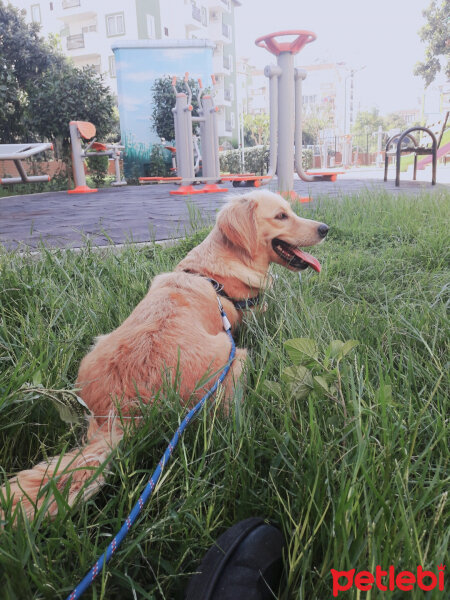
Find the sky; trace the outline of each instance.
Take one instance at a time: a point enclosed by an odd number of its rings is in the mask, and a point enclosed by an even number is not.
[[[309,44],[298,54],[295,62],[298,66],[324,62],[346,62],[351,70],[365,67],[355,75],[355,97],[359,96],[361,110],[369,110],[373,107],[378,108],[382,114],[416,107],[423,90],[423,80],[413,75],[414,65],[425,57],[425,44],[420,41],[418,31],[425,22],[422,11],[429,6],[430,0],[243,0],[241,6],[235,9],[237,55],[250,58],[252,63],[259,68],[276,61],[276,57],[254,45],[255,38],[274,32],[291,29],[308,30],[314,32],[318,39]],[[304,84],[304,93],[307,94],[307,78]]]

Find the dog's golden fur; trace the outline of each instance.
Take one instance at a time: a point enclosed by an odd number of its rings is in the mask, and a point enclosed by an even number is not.
[[[39,489],[54,476],[59,489],[70,483],[69,502],[73,502],[81,490],[85,497],[91,495],[102,483],[102,477],[87,485],[93,469],[103,462],[112,448],[120,442],[123,432],[114,416],[119,404],[122,415],[128,415],[135,409],[137,401],[150,402],[163,383],[163,378],[171,377],[178,371],[180,396],[187,404],[204,394],[205,388],[197,385],[206,375],[216,373],[227,363],[231,343],[224,331],[214,288],[206,278],[212,278],[222,284],[228,296],[234,299],[247,299],[258,294],[267,284],[269,264],[275,262],[295,270],[273,250],[272,239],[278,238],[293,246],[311,246],[322,241],[318,222],[299,218],[288,203],[279,196],[268,191],[256,191],[235,198],[219,212],[215,226],[206,239],[183,259],[172,273],[166,273],[156,276],[147,294],[130,315],[116,330],[97,339],[96,344],[81,362],[77,380],[79,394],[91,411],[86,444],[81,448],[22,472],[8,482],[13,506],[20,502],[26,514],[31,517],[44,500],[46,494],[39,495]],[[236,358],[225,381],[225,410],[232,395],[235,381],[240,377],[247,350],[237,349]],[[233,329],[243,316],[229,299],[222,298],[222,302]],[[54,501],[47,509],[50,514],[58,512]]]

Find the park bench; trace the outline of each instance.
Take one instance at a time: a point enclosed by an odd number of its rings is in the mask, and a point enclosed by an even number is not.
[[[385,160],[384,181],[387,181],[388,166],[390,157],[396,157],[396,175],[395,184],[398,188],[400,184],[400,178],[401,156],[405,154],[414,154],[414,161],[413,180],[416,180],[417,168],[418,168],[417,157],[422,156],[431,157],[432,167],[432,185],[436,184],[436,176],[437,158],[444,155],[450,151],[450,144],[445,144],[441,149],[441,144],[444,133],[448,125],[449,115],[449,111],[447,111],[444,116],[435,123],[427,127],[418,126],[409,128],[399,134],[395,134],[388,139],[385,150]],[[425,143],[412,134],[415,132],[421,132],[422,139],[424,133],[428,135],[431,141]],[[423,163],[430,162],[430,159],[423,159]]]

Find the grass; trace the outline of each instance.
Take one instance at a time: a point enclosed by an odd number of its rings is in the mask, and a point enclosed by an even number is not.
[[[204,412],[186,433],[163,477],[163,482],[108,567],[86,597],[101,599],[179,599],[205,551],[227,527],[249,516],[262,516],[280,526],[288,543],[285,559],[285,579],[274,598],[306,600],[332,598],[330,569],[375,571],[376,564],[414,571],[420,565],[437,573],[437,565],[446,561],[450,534],[448,519],[448,322],[446,312],[449,300],[448,235],[449,193],[425,195],[415,198],[367,192],[357,198],[320,199],[313,208],[302,207],[302,213],[330,224],[330,238],[313,252],[324,265],[320,275],[305,271],[300,285],[297,275],[276,267],[277,282],[266,294],[267,313],[250,313],[235,340],[251,350],[242,405],[237,403],[229,418],[220,417],[216,408]],[[0,257],[0,461],[6,476],[75,444],[82,432],[82,426],[62,423],[52,402],[36,388],[71,390],[79,363],[95,336],[119,325],[144,295],[153,276],[171,267],[206,235],[204,229],[174,247],[125,248],[120,254],[95,252],[87,246],[81,253],[43,250],[39,258],[3,252]],[[144,426],[122,443],[108,466],[107,484],[96,497],[60,514],[53,522],[40,518],[33,523],[20,522],[15,530],[8,521],[0,535],[0,582],[3,599],[64,598],[103,551],[128,514],[157,463],[183,412],[174,393],[168,393],[144,413]],[[290,394],[280,374],[292,363],[282,344],[286,339],[312,337],[322,353],[332,339],[359,340],[359,344],[339,365],[339,392],[344,404],[316,391],[308,396]],[[443,592],[423,592],[416,588],[406,596],[411,599],[444,597]],[[385,592],[382,598],[405,598],[404,591]],[[281,395],[269,390],[268,381],[281,383]],[[339,596],[358,599],[355,588]],[[378,598],[376,588],[365,597]],[[23,390],[28,383],[35,391]]]

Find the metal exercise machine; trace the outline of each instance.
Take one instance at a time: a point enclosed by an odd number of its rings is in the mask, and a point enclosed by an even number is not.
[[[13,161],[20,177],[9,177],[0,179],[0,184],[7,185],[22,183],[27,183],[46,182],[50,181],[50,176],[46,175],[27,175],[21,161],[35,155],[48,150],[53,150],[53,145],[50,143],[31,143],[27,144],[0,144],[0,160],[3,161],[9,160]]]
[[[75,184],[75,189],[67,191],[71,194],[78,193],[96,193],[98,189],[87,187],[84,165],[84,160],[92,156],[107,156],[115,161],[115,181],[110,184],[113,186],[122,186],[127,185],[126,181],[121,179],[120,174],[120,160],[121,150],[125,149],[122,145],[97,142],[95,137],[96,131],[96,127],[92,123],[83,121],[71,121],[69,125],[71,142],[72,165]],[[81,139],[92,140],[83,148]]]
[[[280,192],[295,196],[293,189],[294,166],[298,175],[303,181],[312,182],[336,179],[338,171],[309,174],[305,172],[302,166],[302,83],[306,76],[306,71],[298,68],[294,68],[294,55],[301,51],[305,45],[315,40],[316,36],[313,32],[301,30],[289,30],[274,33],[258,38],[254,43],[259,47],[264,48],[277,57],[277,65],[269,65],[265,67],[264,73],[269,79],[270,111],[270,148],[268,177],[260,183],[267,184],[276,173],[278,177],[278,188]],[[278,42],[275,38],[283,36],[297,36],[292,42]]]
[[[179,182],[180,188],[169,193],[173,195],[187,195],[225,191],[229,191],[225,188],[220,188],[216,185],[221,181],[219,161],[219,149],[216,116],[217,110],[212,95],[203,93],[202,79],[198,79],[199,85],[198,103],[199,109],[199,115],[193,117],[192,92],[188,82],[189,73],[185,73],[184,83],[187,93],[177,91],[177,77],[172,77],[172,85],[175,96],[175,106],[172,110],[174,118],[177,176],[165,178],[159,177],[143,177],[139,178],[140,183],[163,182]],[[200,149],[197,143],[197,139],[192,130],[193,123],[200,123]],[[197,183],[206,183],[202,189],[196,189],[192,186]],[[215,76],[211,75],[212,83],[216,85]],[[202,174],[198,176],[200,168],[200,160],[202,164]]]

